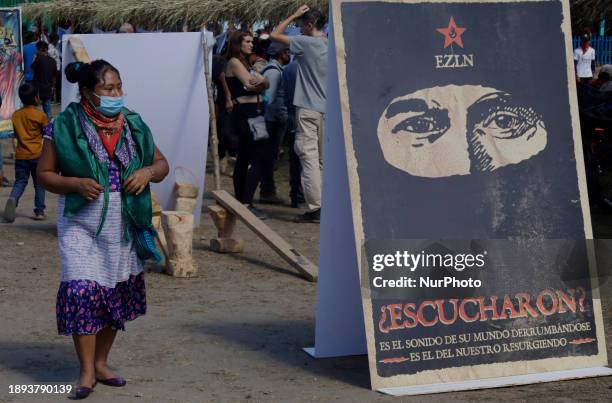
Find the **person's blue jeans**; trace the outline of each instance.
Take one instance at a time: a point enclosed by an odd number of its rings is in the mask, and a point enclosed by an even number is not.
[[[38,162],[38,158],[31,160],[15,160],[15,181],[10,196],[11,198],[15,199],[18,205],[19,200],[23,194],[27,186],[29,177],[31,176],[33,180],[35,191],[35,214],[43,214],[45,207],[45,189],[37,182],[36,171]]]
[[[46,100],[41,100],[41,104],[44,112],[47,116],[49,120],[49,122],[52,118],[51,99],[44,99]]]

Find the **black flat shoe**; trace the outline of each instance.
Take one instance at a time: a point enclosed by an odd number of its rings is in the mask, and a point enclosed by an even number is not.
[[[127,382],[124,378],[120,377],[115,377],[117,378],[112,378],[104,380],[99,378],[97,378],[97,382],[98,382],[104,385],[114,387],[121,387],[125,386]]]
[[[88,387],[77,385],[75,389],[75,399],[78,400],[84,399],[88,397],[94,390],[93,387]]]

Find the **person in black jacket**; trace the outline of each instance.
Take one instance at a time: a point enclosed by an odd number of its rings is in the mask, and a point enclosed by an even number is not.
[[[37,52],[36,57],[31,67],[34,78],[34,84],[38,91],[38,93],[44,111],[50,121],[52,117],[51,108],[51,100],[53,97],[54,88],[56,79],[56,75],[57,65],[55,60],[48,55],[48,44],[42,41],[37,43]]]

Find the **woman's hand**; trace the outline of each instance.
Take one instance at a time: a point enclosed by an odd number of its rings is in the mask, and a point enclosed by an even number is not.
[[[264,77],[258,73],[257,73],[251,77],[249,81],[249,84],[252,86],[257,86],[263,83],[264,81]]]
[[[249,82],[249,89],[254,92],[261,92],[267,89],[269,85],[268,81],[265,77],[258,73],[254,75],[253,75]]]
[[[149,167],[136,170],[123,184],[123,190],[129,194],[138,195],[142,193],[153,177],[153,173]]]
[[[231,113],[233,109],[233,103],[231,99],[226,99],[225,104],[225,108],[228,113]]]
[[[76,185],[76,191],[83,197],[89,201],[94,201],[99,197],[100,193],[104,191],[104,187],[99,184],[94,180],[90,178],[78,178]]]

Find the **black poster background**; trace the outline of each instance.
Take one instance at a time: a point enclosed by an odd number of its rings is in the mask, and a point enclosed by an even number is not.
[[[467,240],[533,237],[573,240],[585,239],[583,215],[580,202],[568,92],[565,41],[561,26],[563,19],[561,1],[492,3],[432,3],[410,4],[373,2],[345,3],[341,6],[347,83],[353,143],[357,162],[366,250],[369,241],[414,239],[428,240],[443,239]],[[542,114],[548,134],[547,145],[543,151],[528,160],[490,172],[434,179],[413,176],[395,168],[385,161],[376,134],[379,117],[394,98],[425,88],[450,84],[487,86],[510,93],[518,100],[530,105]],[[382,304],[418,302],[414,291],[407,289],[404,297],[377,295],[371,300],[376,342],[394,339],[409,339],[439,335],[561,323],[594,322],[591,309],[584,313],[528,320],[485,322],[408,330],[385,336],[376,329]],[[398,351],[380,352],[377,347],[377,369],[380,376],[415,373],[424,370],[486,363],[537,359],[561,356],[598,354],[596,342],[559,349],[532,351],[496,356],[480,356],[451,360],[381,364],[380,359],[398,356]],[[498,270],[475,296],[522,292],[536,293],[544,289],[566,288],[570,286],[553,267],[543,267],[534,261],[505,270]],[[444,49],[444,37],[435,28],[446,28],[452,15],[458,26],[468,28],[462,36],[464,48],[455,47],[455,53],[474,54],[474,68],[435,69],[435,55],[448,54],[451,48]],[[588,289],[589,282],[584,249],[577,256],[580,283]]]

